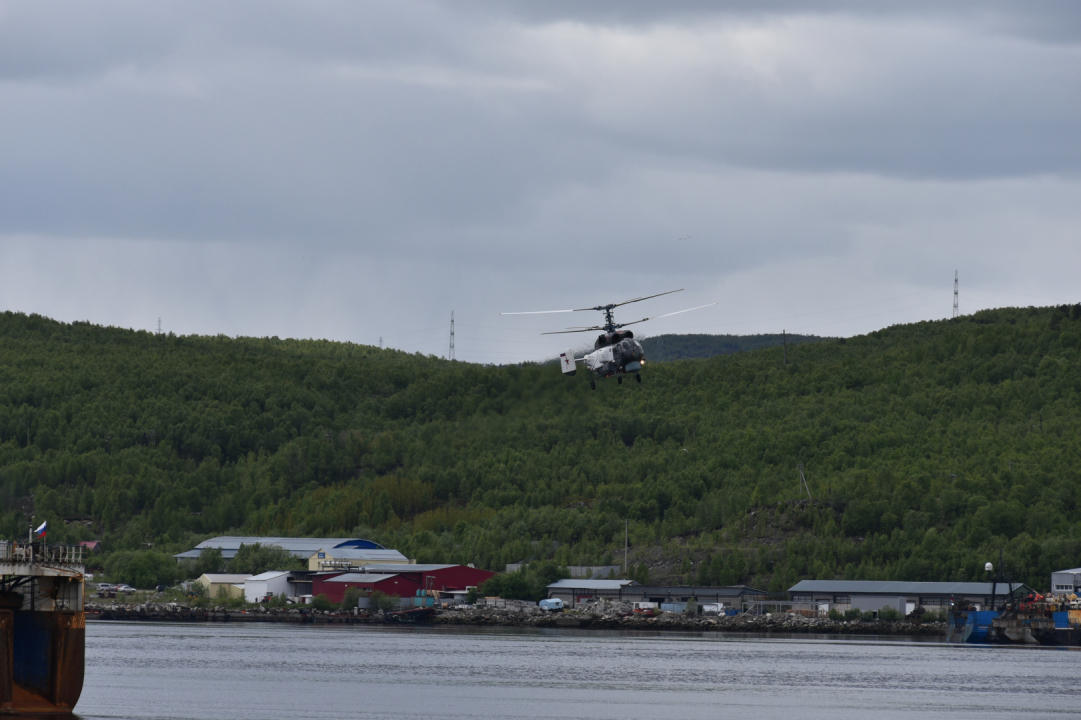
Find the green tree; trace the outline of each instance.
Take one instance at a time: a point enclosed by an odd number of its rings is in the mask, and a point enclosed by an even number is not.
[[[241,545],[233,559],[227,563],[228,572],[237,574],[256,575],[272,570],[283,570],[305,569],[306,565],[302,559],[296,557],[288,551],[276,545],[264,545],[260,543],[254,543],[250,545]]]

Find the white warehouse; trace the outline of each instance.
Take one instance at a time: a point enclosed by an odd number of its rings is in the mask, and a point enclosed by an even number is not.
[[[260,602],[268,595],[277,596],[283,594],[289,597],[296,595],[295,583],[289,582],[288,578],[291,573],[287,571],[268,571],[257,575],[249,577],[244,580],[244,595],[247,602],[253,603]]]

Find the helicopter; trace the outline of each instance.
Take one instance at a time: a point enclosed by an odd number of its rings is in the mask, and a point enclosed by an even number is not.
[[[630,330],[621,330],[626,326],[696,310],[718,304],[716,302],[663,315],[648,317],[626,323],[615,323],[613,310],[620,306],[683,291],[679,289],[620,302],[586,308],[564,310],[500,313],[506,315],[542,314],[575,312],[592,310],[604,313],[604,324],[590,327],[573,326],[563,331],[540,333],[545,335],[603,331],[595,340],[594,351],[581,358],[575,358],[573,350],[569,348],[560,355],[561,370],[565,375],[574,376],[577,370],[577,363],[584,363],[591,373],[590,386],[595,391],[597,377],[602,379],[615,376],[618,384],[622,384],[624,375],[633,374],[637,382],[641,382],[641,369],[645,363],[644,352],[641,344]]]

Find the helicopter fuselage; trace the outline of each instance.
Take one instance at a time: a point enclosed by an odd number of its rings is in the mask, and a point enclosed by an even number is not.
[[[561,355],[561,369],[565,374],[574,375],[576,371],[576,362],[583,362],[590,372],[600,378],[604,378],[629,374],[639,374],[644,363],[644,353],[641,343],[634,339],[633,333],[628,330],[602,334],[597,339],[594,351],[579,359],[575,359],[571,348]]]

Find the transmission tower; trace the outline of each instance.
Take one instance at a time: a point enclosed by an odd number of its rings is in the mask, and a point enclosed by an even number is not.
[[[801,491],[805,489],[808,495],[809,500],[812,500],[809,485],[806,479],[803,471],[804,467],[802,463],[797,465],[797,469],[799,473],[800,479],[800,489]]]
[[[379,348],[382,349],[383,345],[383,339],[380,335],[379,342]]]
[[[451,315],[450,330],[449,348],[448,359],[454,361],[455,359],[455,339],[454,316],[453,310]]]
[[[162,334],[162,322],[161,317],[158,318],[157,329],[157,334],[160,335]]]
[[[959,313],[958,294],[958,274],[955,269],[955,276],[953,298],[953,308],[952,317],[954,318],[958,317]]]

